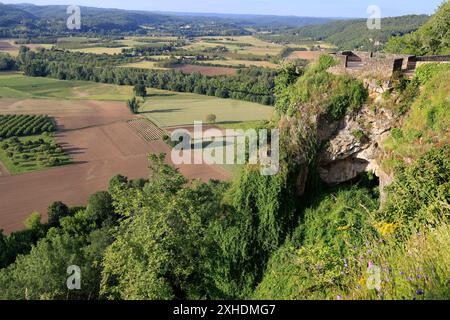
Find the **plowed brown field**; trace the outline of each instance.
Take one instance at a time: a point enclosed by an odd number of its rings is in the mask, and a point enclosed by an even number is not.
[[[197,72],[203,75],[209,76],[226,75],[236,75],[237,73],[237,69],[233,68],[223,67],[207,66],[195,65],[181,65],[174,68],[188,74],[189,74]]]
[[[2,99],[0,103],[0,113],[15,113],[48,114],[56,118],[60,130],[55,136],[56,140],[71,156],[75,164],[67,166],[58,167],[43,171],[12,176],[0,175],[0,228],[7,233],[23,228],[23,221],[34,211],[40,212],[45,220],[48,206],[55,201],[61,201],[70,206],[85,205],[89,196],[98,191],[106,189],[109,180],[113,175],[121,174],[132,179],[140,178],[148,176],[148,153],[170,153],[170,148],[161,140],[147,141],[139,136],[136,130],[126,122],[137,117],[130,114],[124,104],[119,102],[35,100],[9,101]],[[220,167],[204,165],[180,166],[180,170],[188,179],[200,179],[204,181],[211,179],[229,179],[230,175]]]
[[[313,61],[318,60],[322,52],[318,51],[295,51],[291,53],[288,58],[290,60],[299,59],[303,59]]]

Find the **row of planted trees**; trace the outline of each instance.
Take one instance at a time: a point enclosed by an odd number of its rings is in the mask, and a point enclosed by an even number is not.
[[[25,136],[38,134],[46,132],[53,132],[56,130],[56,126],[54,122],[50,117],[43,115],[0,115],[0,138],[7,138],[15,136]]]
[[[30,140],[24,142],[16,137],[14,137],[4,141],[1,145],[1,149],[5,152],[6,156],[10,159],[15,166],[21,167],[27,165],[29,165],[49,167],[61,165],[66,163],[70,160],[65,154],[62,148],[56,144],[45,140],[42,138]]]

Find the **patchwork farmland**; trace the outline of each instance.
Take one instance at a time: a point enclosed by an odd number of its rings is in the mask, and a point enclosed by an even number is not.
[[[84,204],[90,195],[99,190],[106,189],[109,179],[116,174],[121,174],[134,179],[148,176],[148,164],[147,157],[148,153],[171,153],[169,148],[163,141],[151,139],[147,141],[141,138],[136,130],[129,125],[129,120],[136,124],[141,124],[146,119],[140,119],[130,114],[123,103],[119,102],[85,101],[79,101],[75,104],[81,107],[77,110],[66,110],[74,107],[64,103],[59,105],[57,100],[42,100],[40,104],[51,104],[56,108],[51,115],[56,119],[59,130],[55,135],[55,139],[72,159],[73,165],[19,175],[2,176],[0,180],[0,227],[7,232],[23,228],[23,222],[31,212],[37,211],[43,214],[44,218],[48,205],[54,201],[62,201],[72,206]],[[228,179],[228,173],[219,167],[204,166],[186,167],[179,168],[188,178],[197,178],[205,180],[210,178],[221,179]],[[40,106],[34,105],[34,113],[38,110]],[[144,136],[147,131],[140,129]],[[13,111],[10,104],[9,112]],[[155,132],[159,132],[154,125]]]
[[[22,173],[9,170],[0,160],[0,228],[8,233],[23,228],[23,221],[34,211],[40,212],[45,220],[48,205],[55,201],[61,201],[70,206],[84,205],[91,194],[106,189],[110,178],[119,173],[132,179],[148,177],[148,153],[170,155],[170,147],[161,140],[166,131],[160,127],[192,124],[194,120],[204,120],[205,116],[213,111],[220,122],[236,122],[267,119],[271,118],[272,108],[254,103],[152,89],[148,89],[148,97],[139,115],[132,115],[127,108],[125,102],[132,93],[132,87],[101,84],[77,81],[62,81],[45,78],[30,78],[17,74],[0,75],[0,114],[5,119],[12,119],[14,115],[30,115],[30,118],[41,119],[40,115],[47,115],[57,126],[52,138],[70,158],[71,164],[50,168],[41,167],[32,172]],[[226,170],[220,166],[199,165],[193,166],[183,165],[178,168],[188,179],[200,179],[204,181],[211,179],[227,180],[231,178],[231,170]],[[168,155],[165,160],[170,163]]]
[[[120,173],[132,179],[148,177],[148,154],[170,153],[171,149],[162,139],[175,126],[192,126],[194,121],[205,121],[212,114],[218,124],[242,124],[252,121],[267,120],[272,117],[273,107],[241,100],[223,99],[211,96],[147,88],[147,96],[142,102],[137,115],[130,114],[125,102],[134,95],[132,86],[108,84],[74,80],[63,81],[50,78],[27,77],[15,71],[7,73],[0,73],[0,115],[2,119],[0,129],[1,139],[7,140],[14,136],[25,135],[7,149],[0,151],[0,228],[8,233],[23,228],[23,221],[34,211],[41,213],[45,221],[48,205],[55,201],[61,201],[70,206],[84,205],[91,194],[106,188],[110,178]],[[166,68],[160,63],[175,58],[171,53],[160,52],[142,58],[130,59],[129,63],[120,64],[120,68],[165,69],[175,69],[187,74],[198,73],[207,76],[235,76],[238,70],[252,66],[276,68],[277,64],[268,61],[267,53],[274,57],[282,50],[282,46],[261,41],[253,37],[212,38],[208,37],[195,37],[176,49],[189,56],[190,50],[209,50],[213,51],[222,46],[228,49],[212,59],[190,63],[189,58],[184,62]],[[30,50],[54,47],[70,51],[109,55],[119,53],[124,50],[147,45],[154,47],[173,45],[178,38],[165,38],[125,37],[121,39],[111,40],[100,38],[73,37],[57,39],[56,44],[25,44]],[[205,165],[201,166],[179,166],[180,171],[188,178],[206,181],[212,178],[222,180],[230,179],[234,169]],[[23,124],[42,121],[42,127],[28,130],[25,126],[18,128],[16,133],[6,129],[14,117],[22,117]],[[16,56],[21,45],[18,39],[5,39],[0,42],[0,50]],[[53,125],[47,128],[44,122],[50,119]],[[48,137],[42,134],[48,131]],[[22,153],[14,149],[22,149]]]

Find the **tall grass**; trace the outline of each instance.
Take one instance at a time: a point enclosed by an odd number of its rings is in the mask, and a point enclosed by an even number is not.
[[[450,104],[449,100],[450,84],[448,80],[450,74],[450,69],[446,68],[442,68],[442,70],[429,80],[428,75],[421,76],[426,83],[423,87],[419,96],[412,105],[409,112],[404,121],[401,128],[393,130],[391,136],[384,142],[383,146],[385,154],[383,164],[385,170],[391,171],[395,165],[402,161],[411,162],[417,159],[436,145],[450,142],[450,112],[449,114]]]
[[[343,290],[337,295],[345,299],[392,299],[396,300],[435,299],[450,299],[450,225],[443,221],[439,226],[429,229],[425,227],[420,229],[409,238],[402,241],[394,237],[386,240],[372,242],[365,247],[366,251],[357,256],[352,265],[346,272],[346,285],[347,291]],[[375,274],[379,267],[379,279]]]

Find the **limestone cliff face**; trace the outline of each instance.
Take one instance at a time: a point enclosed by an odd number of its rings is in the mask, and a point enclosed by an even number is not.
[[[381,204],[385,203],[385,195],[384,188],[392,182],[393,177],[383,171],[379,162],[381,147],[384,141],[388,136],[391,129],[398,125],[398,120],[391,111],[371,105],[366,105],[358,112],[347,116],[342,120],[338,122],[335,132],[328,132],[330,138],[325,149],[321,153],[319,159],[319,171],[321,179],[329,185],[333,185],[345,182],[353,179],[363,172],[372,172],[378,177],[380,182]],[[324,137],[328,134],[322,134]]]
[[[345,116],[345,118],[339,121],[329,121],[325,116],[315,118],[316,138],[325,147],[320,151],[318,160],[320,179],[328,185],[337,185],[352,180],[362,173],[372,171],[380,180],[381,201],[384,202],[384,195],[383,190],[385,186],[390,184],[392,180],[391,176],[383,171],[379,162],[381,147],[384,141],[388,136],[391,129],[398,125],[398,119],[392,112],[377,105],[365,105],[357,112]],[[299,194],[303,194],[307,172],[302,172],[298,180]]]
[[[330,185],[337,184],[351,180],[361,173],[371,171],[375,173],[379,178],[382,175],[380,165],[377,160],[380,147],[384,140],[389,134],[390,130],[395,126],[397,120],[390,111],[370,106],[365,106],[358,112],[347,116],[342,120],[338,122],[334,131],[320,134],[322,137],[330,136],[326,148],[321,153],[319,159],[319,171],[322,180]],[[331,126],[322,126],[319,124],[318,128],[328,128]]]

